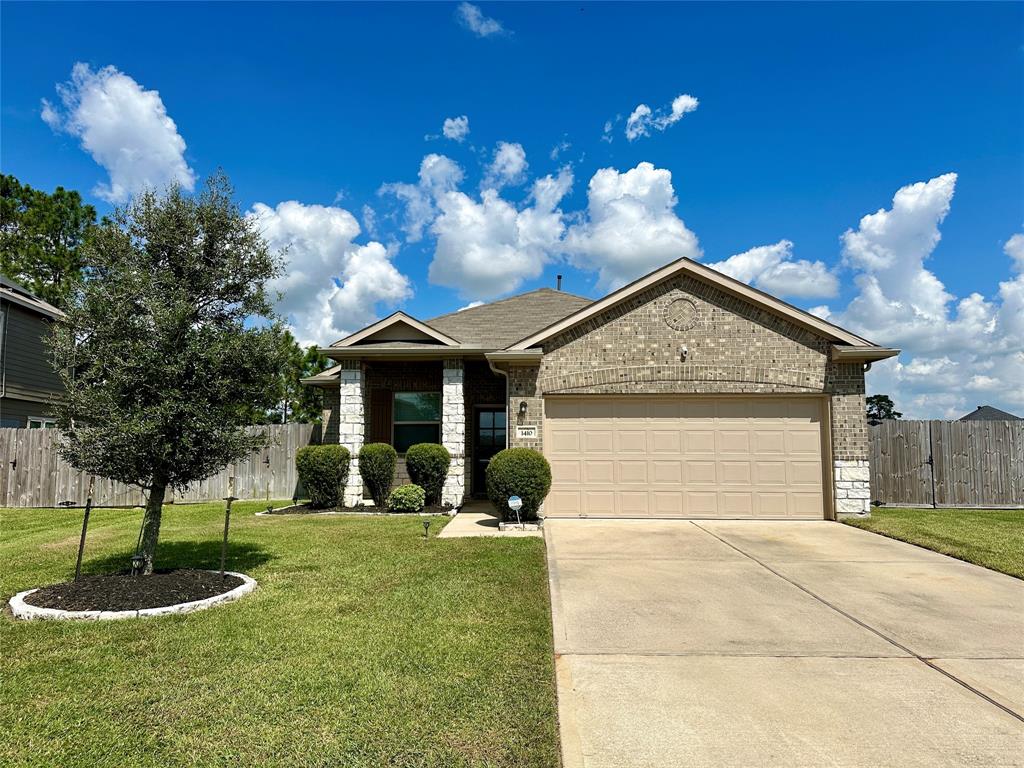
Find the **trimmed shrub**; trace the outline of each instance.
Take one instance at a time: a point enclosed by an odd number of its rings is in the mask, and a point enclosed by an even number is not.
[[[363,446],[359,453],[359,469],[362,479],[369,490],[376,507],[383,509],[386,504],[387,496],[394,478],[397,455],[393,447],[384,443],[371,443]]]
[[[486,470],[487,496],[503,519],[515,519],[515,515],[508,507],[508,499],[515,494],[522,499],[523,505],[519,513],[521,520],[531,520],[536,519],[539,507],[550,490],[551,482],[551,472],[549,463],[543,455],[537,451],[526,448],[511,448],[500,451],[492,458]]]
[[[350,460],[349,451],[341,445],[330,444],[326,445],[310,445],[302,448],[297,452],[295,461],[300,482],[311,500],[311,506],[318,509],[340,506],[344,497],[344,488],[348,479]]]
[[[451,460],[450,454],[444,446],[433,443],[421,443],[410,446],[406,453],[406,465],[411,481],[421,487],[426,494],[426,504],[440,505],[443,486],[447,475]]]
[[[410,483],[395,488],[389,495],[387,499],[387,508],[389,512],[400,513],[413,513],[420,512],[424,507],[426,495],[424,489],[418,485]]]

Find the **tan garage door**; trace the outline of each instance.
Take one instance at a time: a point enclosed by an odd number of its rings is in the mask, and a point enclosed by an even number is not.
[[[788,397],[737,398],[633,397],[546,398],[545,405],[544,451],[552,466],[553,484],[545,505],[546,515],[556,517],[748,517],[821,519],[824,515],[822,487],[821,399]]]

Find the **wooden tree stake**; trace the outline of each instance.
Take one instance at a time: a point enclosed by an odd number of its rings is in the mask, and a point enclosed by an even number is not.
[[[95,477],[90,476],[81,534],[77,557],[74,581],[80,580],[81,569],[89,519],[92,506]]]
[[[222,544],[220,568],[221,582],[225,581],[225,570],[227,546],[229,530],[230,516],[232,502],[237,498],[234,495],[234,490],[235,476],[229,476],[228,481],[228,495],[225,499],[226,503],[224,530]]]

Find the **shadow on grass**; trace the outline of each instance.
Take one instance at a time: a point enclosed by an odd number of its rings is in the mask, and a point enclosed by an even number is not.
[[[155,569],[162,570],[189,568],[218,570],[220,566],[221,541],[177,541],[159,542],[156,552]],[[225,569],[246,573],[251,569],[258,567],[277,558],[261,547],[245,542],[233,544],[229,540]],[[87,559],[83,564],[83,573],[89,575],[116,573],[131,569],[132,550],[100,558]]]

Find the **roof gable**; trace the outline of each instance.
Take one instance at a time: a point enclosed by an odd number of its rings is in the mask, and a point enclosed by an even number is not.
[[[347,347],[384,342],[410,342],[449,346],[460,346],[458,340],[402,312],[398,311],[387,317],[362,329],[334,343],[331,347]]]
[[[627,285],[534,333],[524,337],[509,346],[509,350],[524,350],[535,346],[615,306],[641,292],[680,273],[684,273],[698,280],[711,283],[716,287],[749,303],[779,315],[830,340],[857,347],[877,348],[871,342],[848,331],[706,266],[683,257]],[[895,350],[887,350],[895,355]]]

